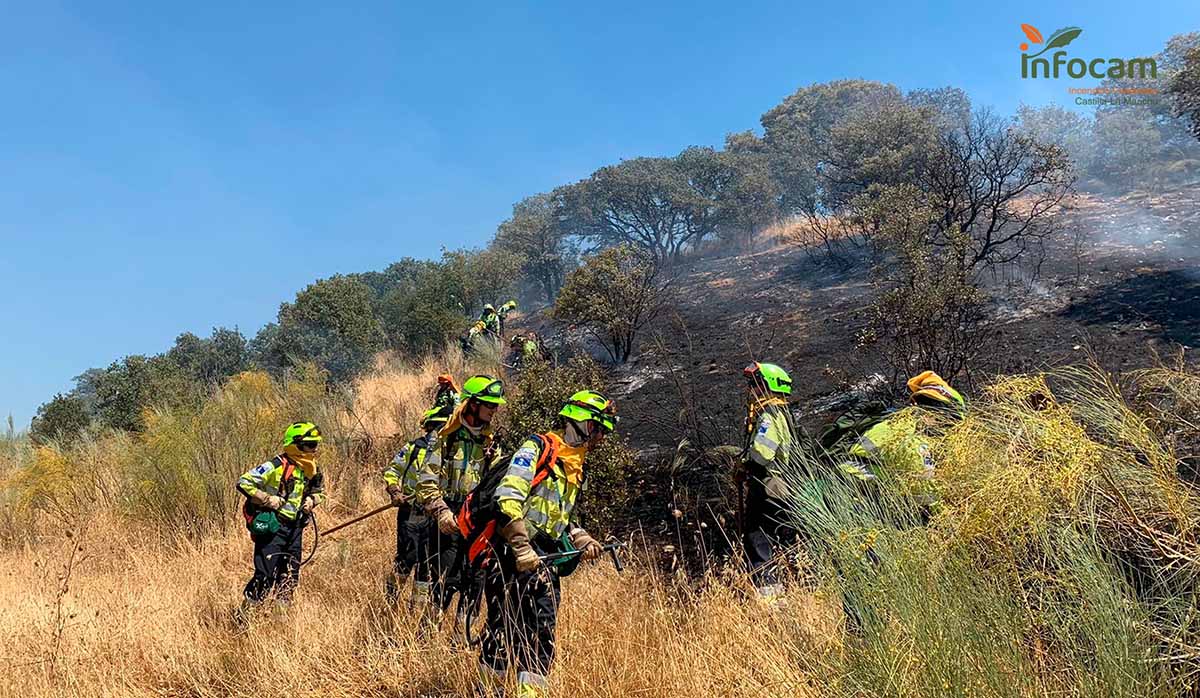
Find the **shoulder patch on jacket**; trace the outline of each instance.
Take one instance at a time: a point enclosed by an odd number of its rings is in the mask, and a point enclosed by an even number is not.
[[[268,461],[261,464],[253,469],[251,472],[259,476],[265,475],[272,471],[275,467],[273,462]]]
[[[525,469],[532,469],[538,455],[536,449],[527,444],[521,447],[514,455],[511,462],[513,466]]]

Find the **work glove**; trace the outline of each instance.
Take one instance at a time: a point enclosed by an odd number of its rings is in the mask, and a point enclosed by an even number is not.
[[[280,497],[275,495],[267,496],[264,506],[268,509],[275,511],[280,510],[284,505],[284,500]]]
[[[458,534],[459,530],[455,516],[449,509],[444,509],[439,512],[437,522],[439,531],[444,535],[450,536]]]
[[[388,485],[386,491],[390,498],[392,505],[398,505],[404,501],[404,496],[401,488],[396,485]]]
[[[445,501],[439,498],[434,498],[426,507],[426,513],[436,521],[439,532],[448,536],[457,534],[459,531],[456,519],[453,513],[445,502]]]
[[[305,497],[302,505],[302,509],[303,513],[307,514],[311,514],[313,510],[316,506],[316,499],[310,496],[309,497]]]
[[[524,573],[536,570],[541,563],[536,552],[532,547],[529,540],[524,519],[513,519],[498,531],[511,548],[514,556],[517,571]]]
[[[585,529],[581,528],[576,528],[571,533],[571,541],[576,550],[582,551],[580,556],[582,560],[587,561],[596,559],[600,557],[603,551],[601,545],[591,537]]]

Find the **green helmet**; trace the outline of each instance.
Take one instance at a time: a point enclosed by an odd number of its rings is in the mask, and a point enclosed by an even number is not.
[[[462,393],[463,399],[475,399],[497,405],[505,405],[506,401],[503,396],[503,386],[500,380],[487,375],[474,375],[463,384]]]
[[[449,420],[449,417],[454,407],[453,403],[432,407],[424,412],[421,421],[421,426],[427,430],[432,428],[437,425],[444,424]]]
[[[615,413],[615,403],[598,392],[583,390],[572,395],[565,406],[560,410],[559,415],[579,422],[596,421],[606,432],[614,432],[618,418]]]
[[[322,441],[322,437],[316,425],[309,422],[298,422],[290,425],[285,432],[283,443],[285,447],[294,443],[298,444],[301,442],[318,442]]]
[[[790,395],[792,391],[791,386],[792,382],[789,374],[776,364],[756,362],[745,367],[743,373],[748,378],[759,378],[770,392],[785,395]]]

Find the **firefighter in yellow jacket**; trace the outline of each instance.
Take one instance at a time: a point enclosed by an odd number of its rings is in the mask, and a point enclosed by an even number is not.
[[[965,408],[965,399],[934,371],[927,370],[909,379],[907,384],[910,394],[911,407],[894,413],[865,431],[848,450],[848,458],[838,465],[842,472],[864,483],[874,483],[887,471],[888,476],[896,479],[903,493],[914,498],[916,503],[928,510],[936,501],[936,492],[933,481],[935,467],[931,452],[930,428],[939,415],[953,420],[961,417]]]
[[[456,556],[460,536],[455,518],[467,496],[479,481],[481,472],[496,454],[492,439],[491,423],[499,407],[505,404],[502,381],[486,375],[471,376],[463,385],[458,406],[427,449],[417,480],[414,497],[431,521],[428,556],[431,578],[431,600],[442,612],[448,607],[454,594],[460,592]]]
[[[429,523],[422,507],[413,506],[419,473],[429,447],[436,437],[437,430],[447,422],[455,404],[451,401],[441,406],[436,406],[425,412],[421,420],[422,434],[405,445],[383,472],[386,492],[397,509],[397,541],[392,573],[388,577],[385,592],[389,603],[398,601],[402,581],[412,574],[414,587],[413,604],[421,608],[429,597],[430,579],[427,560],[428,555]]]
[[[254,543],[254,574],[243,590],[246,600],[253,603],[261,602],[273,588],[278,599],[286,603],[299,579],[303,529],[314,508],[324,501],[323,474],[317,469],[316,454],[322,437],[316,425],[308,422],[297,422],[286,428],[282,453],[243,474],[236,486],[247,499],[244,510]]]
[[[775,603],[782,593],[775,570],[776,556],[785,545],[795,542],[797,535],[788,512],[788,488],[783,477],[796,444],[795,430],[786,400],[792,389],[792,381],[788,373],[776,364],[755,362],[742,370],[747,382],[748,410],[741,476],[745,481],[746,492],[743,528],[743,543],[751,571],[751,577],[761,598],[770,603]]]
[[[517,698],[541,698],[548,695],[547,675],[554,658],[557,610],[561,593],[556,568],[543,564],[539,556],[563,552],[562,540],[566,538],[584,561],[597,558],[603,549],[584,529],[577,526],[573,514],[584,483],[586,454],[616,428],[615,404],[599,393],[587,390],[574,393],[559,413],[559,428],[544,435],[530,436],[515,453],[490,499],[500,514],[495,562],[487,568],[484,589],[487,605],[486,632],[481,646],[480,667],[482,690],[486,695],[500,695],[504,674],[511,669],[517,674]],[[544,459],[553,469],[534,486],[536,465]]]

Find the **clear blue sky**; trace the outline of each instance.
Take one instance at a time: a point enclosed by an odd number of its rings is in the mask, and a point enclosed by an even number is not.
[[[950,84],[966,88],[976,102],[1010,112],[1020,102],[1064,101],[1065,86],[1019,80],[1019,22],[1033,23],[1046,34],[1066,24],[1085,28],[1075,47],[1091,56],[1152,54],[1173,34],[1200,28],[1200,2],[1077,4],[1074,9],[1045,3],[937,3],[918,8],[854,2],[694,2],[673,4],[540,2],[402,6],[401,2],[315,3],[65,3],[0,1],[0,293],[5,310],[0,332],[0,411],[25,426],[39,403],[70,387],[73,376],[129,353],[159,353],[184,330],[204,335],[215,325],[237,326],[250,336],[307,282],[336,273],[380,269],[401,256],[436,256],[440,247],[484,244],[518,199],[586,176],[598,166],[632,156],[672,154],[691,144],[719,145],[727,132],[756,127],[759,115],[801,85],[847,76],[891,81],[906,89]]]

